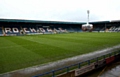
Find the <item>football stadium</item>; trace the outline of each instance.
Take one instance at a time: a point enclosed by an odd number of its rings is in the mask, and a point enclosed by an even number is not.
[[[98,62],[97,66],[101,67],[102,66],[110,63],[119,59],[120,55],[120,45],[119,47],[120,42],[120,32],[119,34],[120,28],[120,21],[105,21],[91,22],[89,23],[93,25],[92,27],[88,26],[84,26],[82,25],[86,23],[84,22],[68,22],[52,21],[48,21],[28,20],[8,19],[0,19],[0,77],[33,77],[31,76],[38,77],[77,77],[85,72],[91,71],[90,70],[82,72],[81,74],[81,71],[83,66],[88,66],[83,70],[88,69],[90,69],[90,67],[93,67],[93,63],[97,61]],[[98,54],[91,57],[86,56],[81,59],[77,58],[77,60],[72,57],[74,57],[82,55],[91,53],[94,54],[94,52],[105,49],[109,49],[110,48],[116,48],[112,50],[109,50],[105,53]],[[72,60],[74,61],[70,61],[69,58],[72,58]],[[75,70],[79,68],[77,71],[77,74]],[[55,64],[53,65],[51,67],[51,64]],[[114,46],[118,46],[118,47],[114,47]],[[64,60],[68,60],[67,62]],[[94,68],[96,67],[94,64]],[[42,70],[38,70],[41,69],[42,67]]]

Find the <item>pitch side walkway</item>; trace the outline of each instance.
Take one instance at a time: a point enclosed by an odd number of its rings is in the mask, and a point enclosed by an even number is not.
[[[113,52],[117,50],[120,50],[120,45],[116,45],[118,46],[113,46],[112,48],[102,49],[104,50],[96,51],[91,53],[78,56],[70,58],[64,59],[65,60],[60,60],[56,62],[53,62],[45,64],[32,67],[27,68],[14,71],[2,74],[0,74],[0,77],[31,77],[35,75],[37,75],[41,73],[47,71],[45,72],[50,71],[51,71],[51,70],[59,68],[73,64],[84,61],[97,57],[104,55],[102,54],[107,54]]]

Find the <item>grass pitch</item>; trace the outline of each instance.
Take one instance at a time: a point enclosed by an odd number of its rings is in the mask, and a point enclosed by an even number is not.
[[[32,66],[54,61],[66,58],[91,52],[105,48],[110,47],[115,45],[120,44],[120,33],[71,33],[69,34],[62,34],[44,35],[24,36],[16,36],[0,37],[0,73],[4,73],[6,72],[15,70]]]

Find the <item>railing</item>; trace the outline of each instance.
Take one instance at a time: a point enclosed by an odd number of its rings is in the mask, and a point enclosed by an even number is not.
[[[83,62],[78,63],[68,66],[56,69],[57,70],[48,71],[50,72],[45,72],[45,73],[34,76],[32,77],[56,77],[56,75],[63,73],[67,73],[71,71],[71,70],[78,69],[86,65],[90,65],[92,63],[98,62],[100,60],[105,60],[106,58],[110,58],[112,56],[116,56],[114,55],[120,54],[120,51],[116,51],[111,53],[110,53],[102,56],[91,59]]]

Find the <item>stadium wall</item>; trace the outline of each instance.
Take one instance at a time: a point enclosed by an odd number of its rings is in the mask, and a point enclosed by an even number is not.
[[[75,60],[77,58],[78,60],[78,62],[70,65],[69,63],[69,66],[61,66],[61,68],[58,68],[51,71],[39,74],[35,76],[32,77],[50,77],[48,76],[57,77],[76,77],[83,76],[87,73],[100,68],[107,65],[113,63],[111,62],[120,61],[119,59],[120,57],[120,49],[119,47],[120,45],[117,46],[115,46],[109,49],[101,50],[103,51],[100,51],[104,53],[97,55],[99,56],[92,56],[90,57],[87,55],[88,58],[86,60],[84,57],[84,61],[82,61],[79,59],[78,58],[78,57],[74,57],[76,58],[72,60]],[[56,65],[57,66],[60,64]],[[82,58],[83,60],[83,57]]]

